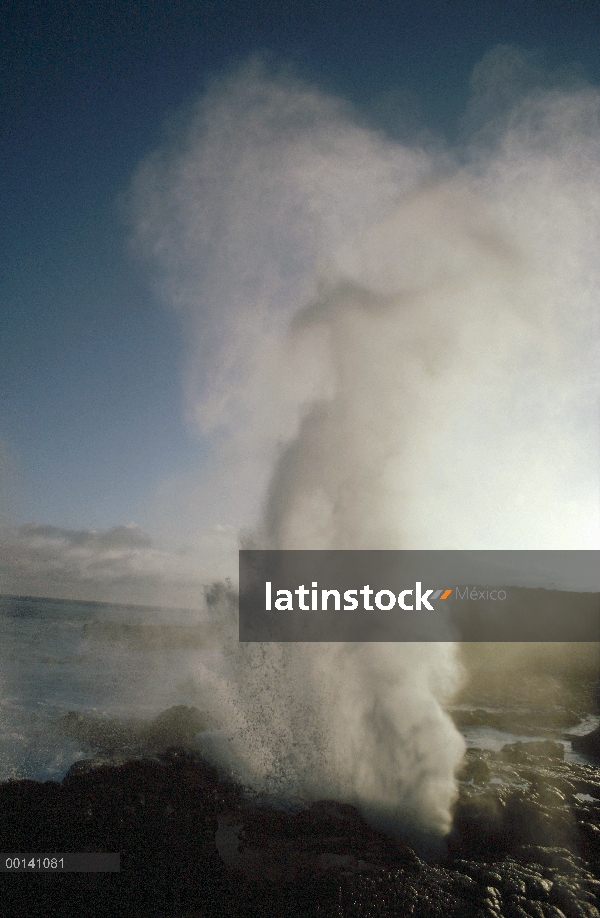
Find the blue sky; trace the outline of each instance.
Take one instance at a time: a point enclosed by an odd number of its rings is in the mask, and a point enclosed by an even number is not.
[[[327,95],[349,100],[355,107],[355,121],[401,142],[437,135],[440,145],[452,147],[464,137],[472,68],[497,45],[508,44],[533,55],[531,67],[569,85],[600,82],[600,11],[596,2],[559,0],[454,0],[450,2],[269,2],[263,3],[221,2],[131,3],[7,3],[2,8],[2,115],[0,335],[0,412],[1,476],[0,522],[13,528],[30,521],[66,531],[108,529],[134,523],[150,534],[157,546],[180,547],[201,530],[184,519],[178,529],[177,510],[205,465],[207,442],[185,398],[191,330],[156,284],[160,268],[131,249],[130,191],[139,163],[177,134],[211,81],[259,52]],[[210,525],[236,526],[235,511],[211,509]]]

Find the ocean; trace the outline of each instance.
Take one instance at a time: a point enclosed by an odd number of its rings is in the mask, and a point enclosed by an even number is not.
[[[576,764],[567,731],[588,732],[599,720],[582,709],[579,722],[551,730],[549,720],[490,705],[457,702],[452,713],[469,746],[458,777],[459,789],[452,832],[438,862],[431,864],[396,839],[367,824],[354,808],[328,801],[305,803],[240,793],[237,785],[224,782],[202,762],[174,751],[152,762],[132,762],[119,771],[118,790],[112,773],[74,765],[81,777],[62,786],[1,784],[5,851],[120,851],[120,875],[78,874],[36,886],[36,899],[43,914],[76,914],[89,902],[88,914],[208,915],[206,902],[215,906],[209,914],[284,914],[292,914],[364,915],[374,903],[391,904],[376,914],[471,915],[475,903],[483,903],[489,915],[596,915],[599,770],[591,761]],[[0,597],[1,677],[0,779],[61,780],[72,765],[83,759],[115,760],[108,747],[126,754],[144,736],[166,751],[173,736],[184,728],[201,746],[209,733],[193,713],[203,707],[197,685],[203,664],[202,646],[208,629],[199,612],[29,598]],[[5,914],[21,914],[33,880],[27,876],[27,887],[7,884]],[[261,910],[246,907],[253,888],[261,901]]]
[[[40,598],[0,596],[0,635],[2,650],[0,661],[0,779],[61,780],[74,762],[94,756],[99,738],[82,729],[64,728],[66,716],[74,712],[84,724],[97,723],[128,726],[130,740],[135,740],[135,720],[144,725],[174,706],[195,707],[200,703],[196,675],[207,628],[200,611],[154,608]],[[533,728],[527,734],[498,729],[488,724],[466,725],[460,727],[469,747],[497,751],[507,743],[550,738],[547,730],[540,734]],[[586,762],[586,758],[571,750],[568,735],[590,732],[600,721],[596,714],[582,712],[581,720],[567,731],[556,731],[551,737],[565,746],[565,761]],[[116,730],[126,748],[127,729]]]
[[[40,598],[4,596],[0,598],[0,780],[27,778],[38,780],[61,780],[74,761],[91,756],[91,746],[56,730],[57,720],[73,711],[90,718],[125,720],[131,718],[148,719],[175,705],[195,703],[193,674],[203,633],[198,612]]]

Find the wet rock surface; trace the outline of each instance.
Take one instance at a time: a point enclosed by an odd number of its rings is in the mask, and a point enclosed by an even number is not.
[[[188,746],[198,732],[206,728],[206,719],[197,708],[183,705],[176,705],[158,714],[151,720],[139,718],[120,719],[91,716],[72,711],[54,720],[50,729],[57,735],[74,739],[95,753],[95,758],[100,758],[108,764],[117,760],[125,761],[129,758],[151,755],[170,747]]]
[[[120,874],[3,875],[3,914],[37,916],[218,916],[442,916],[450,918],[598,918],[600,894],[600,770],[597,765],[565,763],[563,745],[550,741],[510,743],[498,752],[469,749],[462,771],[454,827],[444,854],[426,861],[408,846],[371,827],[353,807],[328,801],[282,809],[270,801],[253,797],[226,780],[197,755],[177,750],[116,765],[76,763],[62,783],[10,782],[0,786],[0,850],[7,852],[121,852]]]
[[[549,741],[511,742],[497,752],[469,749],[460,776],[460,792],[447,861],[459,872],[473,878],[480,889],[487,881],[490,893],[480,914],[498,914],[518,918],[526,916],[597,916],[600,885],[600,772],[597,765],[565,762],[563,744]]]

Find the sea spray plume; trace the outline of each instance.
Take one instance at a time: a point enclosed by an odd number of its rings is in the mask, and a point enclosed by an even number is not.
[[[151,161],[137,182],[150,184],[152,206],[181,208],[186,239],[170,236],[175,228],[168,220],[152,223],[156,247],[167,253],[181,310],[198,312],[202,334],[215,342],[197,414],[207,432],[213,423],[225,429],[225,463],[259,501],[262,497],[278,441],[291,440],[300,423],[305,406],[330,398],[332,382],[327,344],[305,334],[289,343],[289,322],[318,290],[318,279],[347,239],[359,238],[408,191],[415,189],[431,165],[424,153],[397,147],[353,124],[337,103],[302,87],[270,80],[258,71],[230,81],[204,102],[179,159],[157,164]],[[227,653],[220,646],[210,663],[202,659],[214,688],[212,714],[232,738],[226,755],[243,780],[262,789],[311,797],[333,796],[429,829],[447,831],[454,792],[453,771],[463,744],[439,705],[455,678],[452,648],[424,647],[390,653],[390,648],[238,647],[234,619]],[[192,242],[193,277],[177,263]],[[263,464],[259,476],[243,471],[258,456]],[[365,508],[370,499],[359,482],[355,493]]]
[[[161,267],[165,295],[176,307],[188,332],[189,346],[185,385],[188,418],[197,425],[208,445],[201,512],[221,523],[256,525],[278,445],[295,436],[305,405],[328,393],[327,364],[321,343],[312,340],[290,352],[286,341],[291,318],[316,295],[322,267],[332,261],[341,245],[362,234],[431,172],[431,160],[424,152],[398,146],[354,123],[345,104],[285,77],[270,78],[261,63],[252,62],[243,70],[213,84],[195,108],[184,131],[140,166],[133,186],[132,210],[136,228],[135,245]]]
[[[412,837],[443,834],[450,829],[450,810],[456,796],[452,769],[460,759],[465,745],[442,707],[456,688],[458,668],[454,644],[239,644],[237,640],[237,597],[218,583],[209,594],[209,610],[222,630],[218,641],[203,658],[200,671],[204,705],[211,720],[223,729],[223,738],[209,749],[217,761],[254,789],[280,798],[335,799],[354,804],[376,824]]]
[[[164,291],[180,312],[191,339],[186,384],[188,413],[204,434],[207,456],[197,509],[210,522],[255,525],[278,449],[292,443],[311,412],[340,410],[347,377],[332,336],[348,334],[351,358],[358,354],[369,377],[363,406],[375,420],[390,409],[397,444],[387,470],[391,488],[402,489],[403,547],[554,548],[593,547],[598,536],[597,312],[598,266],[598,94],[594,91],[533,93],[516,106],[493,137],[460,152],[462,167],[395,143],[355,125],[343,104],[287,79],[271,78],[256,63],[213,86],[191,117],[184,134],[140,166],[132,199],[138,245],[162,266]],[[367,331],[368,356],[362,354],[361,328]],[[322,320],[310,320],[310,302]]]
[[[195,111],[183,139],[141,166],[134,190],[139,242],[163,265],[165,290],[184,316],[192,341],[187,404],[209,447],[201,509],[209,523],[219,511],[223,521],[256,526],[259,543],[279,548],[586,548],[598,546],[597,385],[595,374],[599,160],[596,134],[598,96],[591,92],[528,97],[492,145],[461,152],[461,166],[397,144],[354,124],[350,111],[322,94],[253,66],[214,85]],[[252,785],[280,793],[335,797],[355,803],[377,821],[442,833],[448,829],[455,791],[453,775],[464,745],[442,709],[459,677],[452,645],[238,645],[233,610],[227,637],[199,660],[199,675],[207,686],[207,704],[230,738],[217,755]]]

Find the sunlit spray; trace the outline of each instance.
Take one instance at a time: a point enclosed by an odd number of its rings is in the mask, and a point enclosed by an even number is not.
[[[372,549],[545,549],[598,548],[597,298],[600,197],[598,95],[591,91],[529,95],[481,142],[454,156],[398,143],[356,122],[348,106],[254,63],[210,87],[175,141],[142,164],[136,178],[132,204],[138,247],[161,265],[164,291],[180,312],[190,337],[185,399],[189,418],[203,434],[207,457],[193,506],[206,522],[246,527],[258,547]],[[449,830],[463,741],[444,710],[460,678],[454,644],[239,645],[234,607],[223,597],[212,605],[225,635],[197,663],[206,706],[225,737],[213,755],[251,786],[285,796],[330,797],[353,803],[378,824],[441,835]]]

